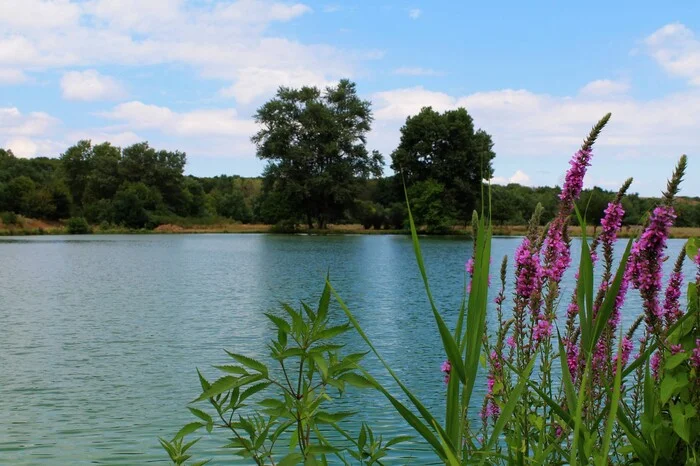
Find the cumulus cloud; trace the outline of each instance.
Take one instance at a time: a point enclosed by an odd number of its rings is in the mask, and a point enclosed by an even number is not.
[[[104,64],[134,66],[172,64],[189,66],[204,77],[224,80],[231,83],[229,94],[240,97],[246,102],[269,95],[280,85],[297,82],[306,73],[315,77],[314,82],[334,81],[343,76],[353,76],[362,62],[378,58],[381,54],[374,51],[360,52],[319,44],[306,44],[270,34],[267,30],[272,23],[287,22],[311,13],[312,9],[307,4],[269,0],[253,0],[190,2],[183,0],[127,0],[116,2],[109,0],[88,0],[81,2],[62,0],[8,0],[0,3],[0,69],[8,69],[40,71],[45,69],[78,67],[97,68]],[[266,76],[265,85],[259,84],[262,73]]]
[[[95,70],[87,70],[85,71],[71,71],[64,74],[60,83],[63,97],[68,100],[94,101],[99,100],[116,100],[122,98],[127,94],[123,87],[118,81],[111,77],[103,75]]]
[[[376,120],[370,140],[373,147],[388,155],[399,143],[399,129],[407,116],[415,114],[424,106],[431,106],[439,112],[464,106],[473,118],[477,127],[484,128],[493,138],[497,164],[505,169],[511,169],[527,160],[546,170],[546,174],[539,173],[528,182],[536,184],[549,184],[562,183],[557,177],[566,167],[566,160],[580,145],[582,139],[593,124],[607,112],[612,112],[613,117],[604,134],[596,144],[597,162],[592,169],[591,179],[600,179],[596,184],[603,184],[606,170],[614,170],[615,163],[626,163],[626,174],[641,176],[646,180],[660,178],[649,185],[635,184],[641,190],[653,195],[662,187],[666,174],[650,168],[650,163],[658,164],[659,168],[670,167],[678,156],[700,146],[700,134],[697,130],[697,123],[700,119],[700,89],[693,88],[654,99],[638,100],[624,94],[556,96],[523,90],[507,89],[461,95],[452,95],[419,87],[413,87],[379,92],[373,95]],[[496,182],[507,182],[509,178],[500,178]],[[687,185],[690,193],[698,190]],[[636,160],[631,165],[625,160]]]
[[[663,26],[645,39],[645,44],[649,53],[663,69],[671,75],[687,79],[691,84],[700,86],[700,41],[696,37],[693,31],[681,23],[674,23]]]
[[[24,82],[27,80],[27,77],[22,70],[14,69],[0,69],[0,85],[5,84],[16,84]]]
[[[176,112],[167,107],[146,104],[139,101],[131,101],[116,106],[112,111],[100,114],[104,117],[119,121],[128,128],[141,129],[154,129],[164,133],[185,136],[239,136],[250,137],[255,132],[257,127],[252,120],[239,118],[235,109],[204,109],[185,112]]]
[[[519,168],[512,176],[508,177],[499,177],[501,176],[491,178],[490,182],[493,184],[506,185],[512,183],[514,183],[526,186],[530,184],[530,176],[521,170]]]
[[[630,87],[628,83],[623,81],[618,81],[606,79],[600,79],[587,83],[580,91],[581,94],[593,96],[601,96],[624,93],[628,91]]]

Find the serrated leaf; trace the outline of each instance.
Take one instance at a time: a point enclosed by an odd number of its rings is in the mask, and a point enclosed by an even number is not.
[[[268,369],[266,365],[256,360],[244,355],[239,354],[226,351],[228,355],[243,365],[260,373],[267,377],[268,373]]]
[[[209,399],[228,391],[235,387],[239,382],[239,378],[232,376],[224,376],[215,382],[205,391],[196,399],[192,403],[197,402]]]
[[[198,422],[193,422],[188,424],[187,424],[174,436],[173,441],[178,440],[194,432],[203,427],[205,424]]]

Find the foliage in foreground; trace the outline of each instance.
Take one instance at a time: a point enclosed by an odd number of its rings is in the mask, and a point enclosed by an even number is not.
[[[357,437],[343,430],[342,423],[351,413],[333,413],[330,390],[344,391],[349,386],[378,391],[435,454],[437,461],[450,466],[473,464],[587,464],[700,465],[700,278],[700,239],[691,240],[677,259],[664,287],[662,270],[668,236],[676,216],[674,204],[688,161],[682,156],[658,205],[649,214],[640,237],[628,242],[618,261],[614,258],[624,214],[623,198],[632,181],[628,180],[604,210],[601,233],[590,241],[584,234],[581,240],[576,289],[569,295],[560,284],[572,261],[567,227],[573,214],[584,227],[585,217],[578,205],[595,142],[611,115],[606,115],[593,129],[573,158],[559,200],[557,214],[543,229],[541,225],[542,206],[535,208],[528,233],[514,254],[515,284],[512,299],[506,296],[507,259],[501,264],[494,333],[488,337],[487,320],[490,282],[491,218],[486,206],[472,219],[476,234],[472,256],[466,265],[468,285],[454,328],[448,326],[433,299],[411,210],[407,210],[417,262],[447,359],[442,368],[446,383],[445,414],[441,416],[427,408],[385,361],[328,279],[317,311],[302,304],[303,312],[284,306],[289,319],[270,316],[278,331],[278,339],[271,344],[272,358],[280,363],[284,379],[274,378],[263,363],[231,353],[239,364],[222,370],[229,373],[211,384],[202,378],[202,393],[195,402],[209,401],[222,422],[215,423],[205,412],[189,408],[201,420],[185,427],[170,441],[161,440],[176,464],[185,464],[183,437],[201,428],[228,428],[235,436],[227,447],[259,464],[324,464],[335,459],[343,463],[380,464],[387,448],[405,439],[397,438],[366,451],[370,429],[364,424]],[[351,329],[358,333],[396,383],[385,387],[362,367],[360,354],[340,358],[339,347],[325,340]],[[639,290],[642,306],[630,328],[622,328],[623,305],[630,291]],[[350,324],[327,328],[329,300],[334,297]],[[277,395],[274,399],[263,398],[245,410],[241,394],[269,389]],[[487,394],[482,401],[472,399],[483,365],[486,369]],[[690,259],[698,273],[684,286],[683,263]],[[295,360],[296,385],[286,376],[289,357]],[[333,430],[346,442],[328,441]],[[284,445],[274,443],[286,434]],[[685,288],[686,306],[680,302]],[[234,421],[234,412],[245,412]]]

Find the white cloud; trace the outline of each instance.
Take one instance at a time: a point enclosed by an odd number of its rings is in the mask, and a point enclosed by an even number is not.
[[[78,4],[72,3],[68,0],[3,0],[0,4],[0,24],[9,27],[21,29],[39,29],[43,30],[47,29],[58,28],[74,25],[78,21],[80,14],[80,8]]]
[[[27,76],[25,75],[23,71],[16,69],[0,69],[0,85],[5,84],[16,84],[24,82],[27,80]]]
[[[238,81],[234,84],[219,91],[221,95],[227,97],[233,97],[242,104],[248,104],[260,96],[266,94],[274,92],[279,86],[298,87],[307,85],[312,86],[324,87],[332,84],[334,82],[327,79],[323,74],[304,69],[279,70],[260,68],[246,68],[241,71]]]
[[[606,79],[600,79],[587,83],[580,91],[581,94],[592,96],[601,96],[624,93],[628,91],[630,87],[628,83],[623,81],[617,81]]]
[[[305,3],[268,0],[252,0],[189,2],[182,0],[87,0],[79,3],[66,0],[7,0],[0,3],[0,68],[35,72],[49,69],[73,67],[96,68],[104,64],[134,66],[169,64],[189,66],[205,78],[223,79],[231,83],[231,95],[239,95],[247,102],[271,94],[279,85],[297,82],[306,73],[315,77],[315,82],[327,82],[355,75],[362,61],[378,59],[382,54],[375,51],[360,52],[319,44],[307,44],[275,36],[267,31],[274,22],[287,22],[313,12]],[[261,72],[266,74],[264,86],[259,84]]]
[[[113,132],[98,130],[90,130],[88,131],[77,131],[69,133],[66,139],[72,144],[77,141],[82,140],[90,140],[94,144],[99,144],[104,142],[108,142],[117,147],[125,147],[145,140],[146,139],[131,131]]]
[[[664,70],[674,76],[688,79],[691,84],[700,86],[700,42],[692,31],[684,25],[679,23],[674,23],[663,26],[645,39],[645,44],[649,53]]]
[[[33,112],[26,115],[20,112],[19,108],[13,107],[0,108],[0,134],[20,136],[30,136],[41,135],[49,131],[52,127],[56,125],[57,120],[46,113],[42,112]]]
[[[613,116],[603,138],[598,141],[597,148],[605,157],[676,156],[700,146],[700,134],[697,130],[697,123],[700,119],[700,90],[693,89],[652,100],[637,100],[625,95],[591,96],[585,95],[559,97],[522,90],[508,89],[455,96],[418,87],[379,92],[372,96],[377,120],[371,140],[383,153],[390,153],[399,141],[399,129],[407,116],[415,114],[424,106],[431,106],[439,112],[464,106],[475,120],[475,126],[483,128],[493,136],[496,151],[500,159],[507,158],[554,156],[573,153],[593,124],[607,112],[612,112]]]
[[[431,69],[418,67],[400,67],[394,70],[394,74],[400,75],[417,76],[441,76],[445,73]]]
[[[413,8],[408,11],[409,18],[414,19],[414,20],[419,18],[422,14],[422,10],[418,8]]]
[[[494,177],[489,180],[492,184],[505,185],[512,183],[514,183],[526,186],[530,184],[530,176],[521,170],[519,168],[512,176],[508,177],[499,177],[501,176]]]
[[[120,121],[126,128],[141,129],[154,129],[164,133],[182,136],[238,136],[251,137],[258,128],[252,120],[239,118],[235,109],[205,109],[179,113],[165,107],[147,104],[137,101],[133,101],[117,105],[112,111],[101,114],[107,118]]]
[[[95,70],[87,70],[82,72],[76,71],[66,72],[61,79],[61,83],[62,94],[65,99],[70,100],[92,101],[99,100],[116,100],[124,97],[126,93],[122,85],[117,81],[111,77],[103,75]]]

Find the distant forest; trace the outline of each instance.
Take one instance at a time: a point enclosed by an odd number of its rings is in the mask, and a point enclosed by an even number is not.
[[[11,212],[28,217],[54,221],[82,215],[92,224],[122,225],[131,228],[153,228],[161,224],[211,223],[221,221],[274,224],[299,222],[300,216],[292,212],[285,212],[275,198],[263,190],[264,179],[234,176],[196,177],[183,175],[186,158],[185,153],[154,150],[145,143],[135,144],[121,150],[107,143],[93,146],[82,140],[58,158],[41,157],[29,159],[16,158],[10,151],[0,149],[0,212]],[[368,228],[404,229],[406,220],[405,198],[401,181],[398,176],[364,179],[352,207],[333,223],[359,223]],[[560,191],[558,187],[533,188],[515,184],[491,186],[492,217],[496,225],[524,225],[539,201],[545,208],[544,221],[548,221],[554,214]],[[464,225],[468,223],[446,208],[442,199],[443,188],[437,182],[427,182],[409,191],[412,206],[423,225],[441,226],[445,224]],[[624,222],[627,226],[639,224],[645,215],[659,200],[630,194],[622,200],[626,211]],[[598,188],[584,191],[582,198],[588,205],[587,215],[589,224],[599,224],[602,211],[616,193]],[[679,198],[676,206],[678,214],[677,227],[700,227],[700,198]]]
[[[0,219],[5,225],[16,220],[16,215],[46,220],[84,219],[93,225],[151,229],[163,224],[187,225],[230,222],[274,224],[279,231],[293,231],[300,226],[323,229],[330,224],[362,224],[365,228],[401,230],[407,225],[406,193],[417,224],[433,233],[444,233],[456,226],[469,226],[474,208],[481,205],[484,179],[492,178],[493,142],[488,132],[477,128],[464,107],[439,113],[428,106],[406,120],[397,148],[390,155],[390,168],[401,175],[383,176],[384,156],[365,147],[372,120],[371,102],[358,98],[354,83],[344,80],[323,90],[314,87],[282,88],[254,114],[260,129],[252,138],[257,157],[268,162],[261,178],[231,176],[201,177],[185,176],[186,153],[157,149],[144,142],[121,148],[105,143],[94,145],[89,141],[80,141],[55,158],[40,157],[29,159],[16,158],[10,150],[0,149]],[[514,184],[490,187],[493,223],[505,225],[524,225],[539,202],[543,205],[545,223],[553,217],[558,201],[559,187],[533,188]],[[597,225],[614,192],[596,188],[583,192],[581,210],[586,211],[587,223]],[[631,194],[624,197],[625,225],[639,224],[659,200]],[[677,202],[677,226],[700,227],[700,198],[680,198]]]

